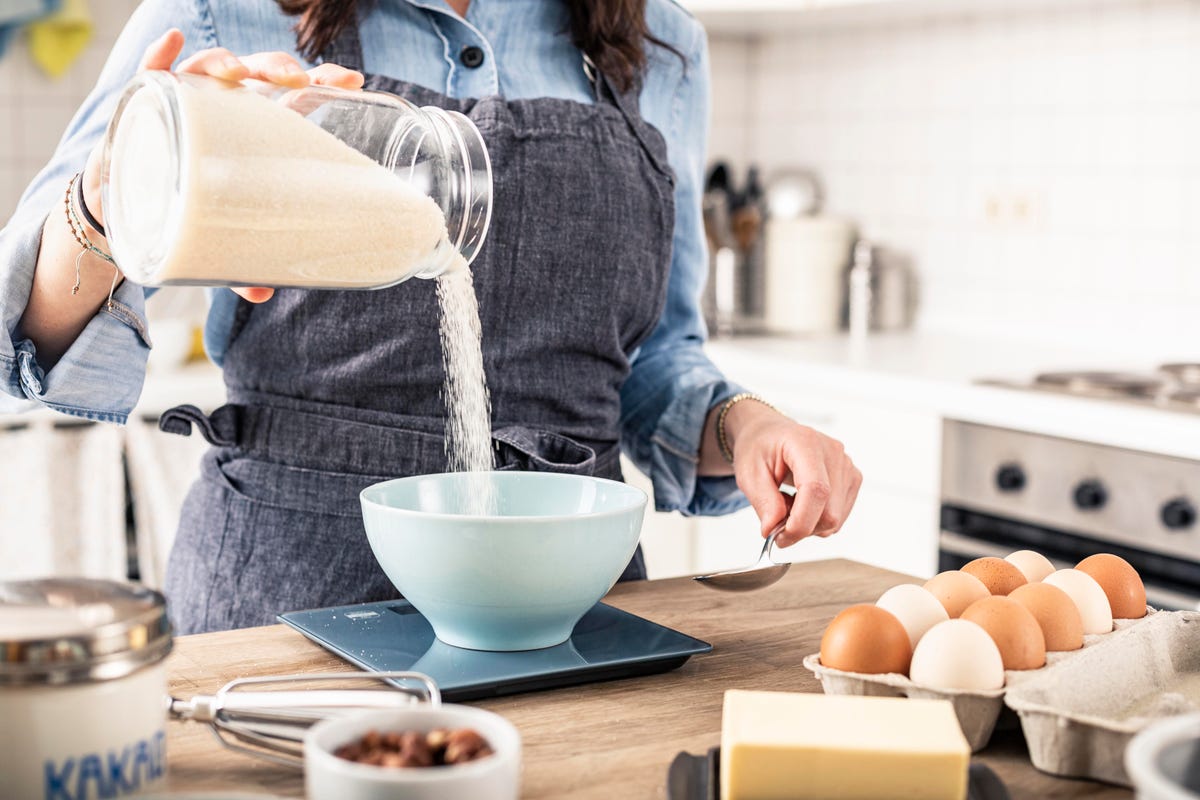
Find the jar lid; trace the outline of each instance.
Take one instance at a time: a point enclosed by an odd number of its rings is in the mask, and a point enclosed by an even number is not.
[[[87,578],[49,578],[33,580],[0,582],[0,686],[28,684],[62,684],[109,680],[123,677],[144,666],[159,661],[169,653],[173,642],[163,596],[154,590],[131,584]]]

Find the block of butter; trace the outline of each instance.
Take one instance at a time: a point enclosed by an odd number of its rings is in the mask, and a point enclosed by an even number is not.
[[[970,749],[949,701],[886,697],[836,696],[819,694],[730,690],[724,696],[720,764],[721,800],[897,800],[908,797],[926,800],[964,800],[967,794]]]

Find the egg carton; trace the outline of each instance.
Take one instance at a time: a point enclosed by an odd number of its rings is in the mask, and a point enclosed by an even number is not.
[[[1132,783],[1125,771],[1123,755],[1131,737],[1157,719],[1200,710],[1200,612],[1157,613],[1119,634],[1106,636],[1102,645],[1083,650],[1053,666],[1034,671],[1034,675],[1010,688],[1004,701],[1019,717],[1034,767],[1059,776],[1087,778],[1128,786]]]
[[[1148,608],[1146,617],[1135,620],[1114,620],[1114,633],[1085,636],[1082,650],[1047,653],[1047,666],[1035,670],[1005,671],[1005,688],[983,691],[933,688],[916,684],[906,676],[898,673],[866,674],[839,670],[821,665],[819,653],[808,655],[802,664],[820,680],[825,694],[844,695],[910,697],[924,699],[942,699],[951,702],[963,732],[973,752],[978,752],[987,745],[1005,708],[1005,694],[1013,688],[1038,676],[1059,664],[1070,661],[1113,638],[1116,632],[1138,627],[1153,616],[1167,613]]]

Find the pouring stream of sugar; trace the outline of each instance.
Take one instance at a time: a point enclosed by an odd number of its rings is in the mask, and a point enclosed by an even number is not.
[[[440,332],[446,378],[444,390],[447,410],[446,431],[446,453],[450,471],[470,473],[472,477],[468,484],[468,495],[462,499],[461,512],[472,516],[498,513],[498,504],[489,474],[494,465],[491,431],[490,401],[484,369],[481,345],[482,332],[471,270],[462,263],[437,279],[437,293],[441,310]]]

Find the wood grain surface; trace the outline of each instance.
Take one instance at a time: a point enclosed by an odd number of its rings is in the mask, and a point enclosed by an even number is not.
[[[819,682],[800,664],[805,655],[818,651],[821,632],[833,615],[849,604],[873,601],[890,586],[912,580],[905,576],[857,563],[839,560],[796,564],[779,584],[755,593],[729,594],[712,591],[685,578],[618,585],[605,602],[712,643],[715,649],[670,673],[514,696],[472,703],[503,714],[517,726],[524,739],[523,798],[619,798],[626,800],[664,797],[668,764],[679,750],[701,753],[719,743],[723,692],[732,688],[820,692]],[[212,692],[236,677],[354,669],[290,629],[275,626],[178,638],[168,664],[172,694],[179,697]],[[222,749],[204,725],[171,721],[167,730],[171,789],[243,789],[294,797],[304,796],[301,773]],[[1030,765],[1019,729],[997,733],[989,747],[976,757],[995,768],[1015,798],[1131,798],[1130,791],[1085,781],[1058,779],[1038,772]]]

